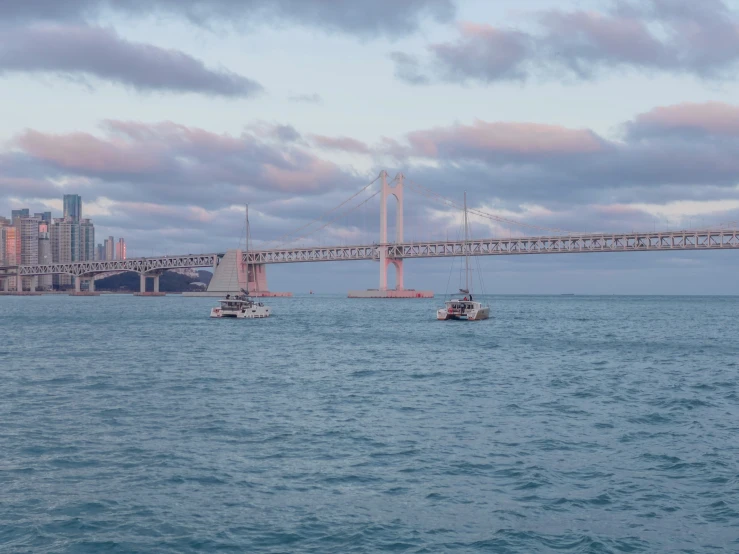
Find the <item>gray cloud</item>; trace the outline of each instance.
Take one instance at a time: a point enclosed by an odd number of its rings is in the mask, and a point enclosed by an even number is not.
[[[312,141],[318,146],[325,149],[356,153],[361,154],[369,154],[370,150],[369,146],[359,140],[348,137],[330,137],[319,135],[311,135]]]
[[[627,124],[626,129],[629,139],[645,139],[653,136],[670,135],[675,137],[690,138],[698,136],[705,138],[712,136],[718,138],[739,136],[739,107],[717,102],[698,103],[690,103],[656,108],[646,113],[638,115],[633,121]]]
[[[454,17],[455,7],[452,0],[354,0],[350,2],[338,2],[330,0],[94,0],[3,0],[0,4],[0,21],[21,20],[39,20],[52,21],[93,19],[102,9],[109,8],[121,12],[138,16],[149,13],[160,13],[180,16],[198,24],[208,24],[212,22],[225,22],[237,25],[258,21],[290,22],[296,24],[320,28],[330,32],[342,32],[367,36],[378,34],[396,36],[415,30],[423,19],[429,18],[439,21],[449,21]]]
[[[106,135],[100,136],[84,133],[52,135],[29,130],[16,137],[14,142],[15,152],[4,155],[6,176],[51,180],[84,179],[93,198],[104,197],[120,201],[191,205],[212,209],[243,202],[248,199],[263,201],[281,196],[326,194],[338,188],[346,187],[350,190],[360,182],[355,175],[291,143],[295,132],[290,126],[282,126],[282,133],[264,139],[247,132],[239,136],[212,133],[204,130],[166,122],[153,125],[127,121],[108,121],[105,125]]]
[[[523,65],[531,53],[531,40],[526,34],[518,31],[496,29],[489,26],[466,23],[460,26],[460,39],[455,43],[443,43],[430,46],[435,65],[439,68],[441,79],[451,82],[463,82],[471,78],[487,82],[503,80],[522,80],[526,75]]]
[[[393,53],[392,58],[396,65],[396,75],[415,84],[437,81],[464,83],[470,81],[485,83],[507,80],[520,80],[530,77],[591,79],[615,68],[692,74],[704,78],[726,78],[727,73],[735,70],[739,61],[739,15],[729,9],[722,0],[709,0],[698,3],[685,0],[646,0],[639,2],[615,0],[611,9],[603,12],[551,10],[534,14],[534,22],[539,28],[538,33],[467,23],[459,26],[459,38],[453,42],[429,45],[428,50],[429,58],[424,65],[403,54]],[[414,79],[413,75],[432,75],[422,80]]]
[[[417,57],[399,51],[390,53],[390,57],[395,64],[395,76],[400,79],[410,84],[419,85],[430,83],[430,78],[424,74],[419,61]]]
[[[460,183],[484,199],[493,196],[504,201],[509,208],[531,202],[560,207],[574,204],[647,202],[660,204],[677,200],[739,199],[739,107],[717,103],[685,104],[659,108],[637,116],[625,125],[623,140],[609,140],[588,130],[533,124],[489,122],[477,121],[471,124],[419,130],[408,134],[405,144],[398,144],[398,158],[402,160],[408,172],[438,188],[450,183]]]
[[[228,71],[208,69],[201,61],[180,51],[165,49],[150,45],[131,42],[121,38],[112,29],[83,26],[38,25],[30,27],[4,30],[0,43],[0,73],[16,72],[47,73],[91,76],[129,86],[144,91],[166,91],[189,92],[236,97],[252,96],[260,92],[262,87],[254,81]]]
[[[310,94],[303,94],[291,95],[288,99],[293,102],[305,103],[316,104],[321,104],[323,101],[322,97],[316,93]]]

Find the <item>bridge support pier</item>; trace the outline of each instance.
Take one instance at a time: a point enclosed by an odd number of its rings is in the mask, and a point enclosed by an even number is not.
[[[73,277],[74,281],[74,292],[70,292],[68,296],[100,296],[100,292],[95,292],[95,275],[76,275]],[[83,280],[87,281],[87,290],[82,290],[82,282]]]
[[[135,296],[165,296],[165,293],[160,292],[160,277],[163,272],[153,272],[155,273],[146,274],[144,273],[140,274],[140,290],[138,293],[134,293]],[[150,276],[153,280],[153,292],[147,292],[146,289],[147,280]]]
[[[74,292],[70,293],[70,296],[99,296],[100,294],[95,291],[94,275],[87,276],[73,276],[75,288]],[[88,290],[84,291],[81,290],[81,284],[84,279],[88,282]]]
[[[248,268],[247,277],[247,283],[248,285],[246,290],[251,294],[259,293],[268,291],[266,272],[266,266],[263,264],[250,264]]]

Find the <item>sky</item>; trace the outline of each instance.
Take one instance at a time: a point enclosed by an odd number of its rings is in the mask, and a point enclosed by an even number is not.
[[[479,237],[584,232],[681,229],[736,224],[739,214],[739,2],[726,0],[556,0],[64,0],[5,0],[0,3],[0,216],[22,207],[61,215],[63,193],[83,196],[83,215],[94,220],[98,242],[109,235],[126,237],[129,256],[223,251],[244,245],[244,207],[248,202],[253,246],[351,244],[379,241],[379,199],[376,179],[381,170],[405,176],[405,239],[418,240],[460,236],[461,214],[439,196],[460,204],[465,190],[471,207],[507,221],[472,216],[472,234]],[[734,294],[739,252],[672,252],[663,253],[514,256],[481,259],[479,266],[486,292],[512,294]],[[268,277],[271,290],[335,292],[378,286],[378,265],[370,262],[269,266]],[[406,287],[444,292],[457,277],[450,259],[406,261]],[[372,182],[369,187],[337,210],[330,211]]]

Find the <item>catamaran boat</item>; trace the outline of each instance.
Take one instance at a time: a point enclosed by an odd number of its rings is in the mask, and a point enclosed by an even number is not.
[[[269,317],[271,312],[270,307],[266,306],[261,302],[257,302],[251,299],[247,295],[245,290],[243,295],[233,295],[227,294],[225,298],[220,300],[220,307],[216,307],[212,308],[210,318],[247,318],[249,319]]]
[[[445,302],[445,307],[437,310],[437,320],[446,320],[450,319],[474,321],[477,320],[489,319],[489,306],[484,306],[479,302],[474,300],[468,290],[460,289],[460,293],[464,295],[463,298],[449,300]]]
[[[437,320],[461,320],[474,321],[488,319],[490,311],[489,306],[485,306],[480,302],[474,300],[471,291],[470,283],[469,252],[469,230],[467,212],[466,193],[465,191],[464,202],[464,211],[465,241],[464,245],[465,255],[466,284],[465,288],[459,290],[461,298],[447,300],[444,307],[437,310]]]
[[[265,306],[262,302],[255,301],[249,297],[248,291],[241,288],[241,294],[227,294],[226,297],[220,300],[220,307],[215,307],[211,309],[210,318],[234,318],[245,319],[265,318],[271,316],[271,310],[269,306]],[[250,231],[248,211],[248,203],[246,209],[246,252],[248,261],[248,251],[249,247]],[[247,289],[249,280],[249,265],[247,261],[246,270]]]

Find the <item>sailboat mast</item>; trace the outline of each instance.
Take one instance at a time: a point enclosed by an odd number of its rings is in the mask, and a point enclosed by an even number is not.
[[[248,255],[249,249],[249,242],[250,234],[249,225],[248,202],[245,206],[245,211],[246,241],[245,245],[246,255],[246,290],[248,296],[249,290],[249,259]]]
[[[466,276],[465,288],[468,292],[470,291],[469,278],[469,256],[468,233],[468,215],[467,211],[466,190],[464,193],[464,215],[465,237],[465,241],[464,245],[465,251],[465,278]]]

